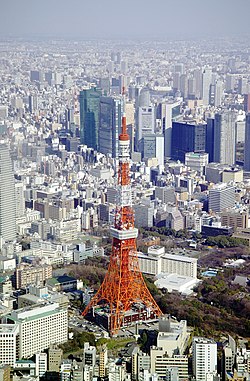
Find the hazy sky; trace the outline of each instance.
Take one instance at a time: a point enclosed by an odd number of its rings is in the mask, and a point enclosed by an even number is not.
[[[250,25],[249,21],[250,9],[250,0],[115,0],[0,0],[0,37],[9,36],[18,36],[23,37],[32,36],[79,37],[84,39],[93,38],[175,38],[243,36],[250,36]]]

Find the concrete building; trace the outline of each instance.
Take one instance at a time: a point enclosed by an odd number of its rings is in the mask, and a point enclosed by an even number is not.
[[[54,345],[51,345],[48,351],[48,371],[53,372],[59,372],[60,370],[60,366],[63,356],[63,350]]]
[[[16,212],[16,216],[17,218],[23,216],[25,212],[25,207],[24,188],[24,184],[21,182],[15,182],[15,192],[16,208],[15,206]]]
[[[12,283],[8,276],[4,277],[0,277],[0,294],[12,294]]]
[[[173,203],[171,204],[176,203],[176,199],[175,188],[173,187],[167,186],[169,187],[155,187],[155,199],[158,199],[161,200],[164,204]]]
[[[114,363],[109,364],[108,371],[108,381],[125,381],[126,373],[126,369],[125,364],[119,365],[118,365],[113,362]]]
[[[15,363],[19,357],[18,345],[19,341],[19,326],[15,324],[0,324],[0,363],[9,365],[14,366]]]
[[[173,292],[177,292],[184,295],[187,295],[192,293],[194,288],[199,282],[200,281],[195,278],[189,277],[181,275],[177,275],[176,273],[170,274],[163,273],[158,276],[158,278],[154,283],[158,289],[161,289],[166,291],[170,293]]]
[[[135,347],[132,353],[132,379],[133,381],[137,381],[140,374],[140,372],[144,371],[145,370],[150,371],[150,356],[147,354],[141,351],[140,350],[138,347]]]
[[[54,292],[56,293],[49,292],[47,287],[44,287],[30,286],[27,294],[21,295],[18,296],[18,308],[22,308],[35,305],[36,304],[46,303],[50,303],[53,302],[58,303],[60,308],[67,309],[69,304],[69,300],[67,295],[64,294],[66,293],[62,293]]]
[[[84,342],[83,359],[83,364],[85,368],[86,364],[88,366],[94,368],[96,364],[96,347],[90,346],[88,342],[86,342],[85,344]]]
[[[212,162],[208,164],[205,169],[205,173],[206,181],[216,184],[222,182],[222,176],[224,168],[224,165],[217,163]]]
[[[145,161],[148,159],[157,158],[158,162],[158,165],[164,165],[164,136],[162,135],[148,134],[150,135],[145,135],[141,140],[139,144],[139,148],[141,153],[142,153],[143,160]]]
[[[166,227],[174,230],[177,231],[184,229],[184,218],[181,213],[179,209],[176,206],[168,205],[166,209],[167,213],[166,220]]]
[[[32,308],[30,307],[12,311],[7,317],[8,321],[14,323],[19,330],[19,336],[18,357],[21,358],[27,358],[50,347],[51,344],[57,344],[66,342],[68,339],[68,313],[67,309],[60,309],[58,303],[50,303],[52,304]]]
[[[148,248],[148,253],[146,254],[138,253],[138,256],[140,269],[144,274],[158,275],[161,273],[175,274],[196,279],[197,277],[197,259],[182,255],[171,254],[165,253],[164,247],[156,246],[152,246]]]
[[[250,245],[250,230],[249,228],[243,229],[238,228],[234,234],[233,233],[233,237],[237,238],[246,239],[244,240],[248,241],[249,247]]]
[[[101,348],[99,356],[99,377],[106,377],[107,375],[107,369],[108,357],[108,353],[106,345],[105,345]]]
[[[229,166],[224,164],[216,163],[208,163],[210,164],[206,165],[205,172],[207,182],[211,182],[216,184],[221,182],[225,183],[232,182],[239,183],[243,181],[243,171],[241,167],[235,165],[233,166]]]
[[[60,369],[60,377],[61,381],[71,381],[72,362],[73,361],[65,359],[61,362]]]
[[[193,372],[194,376],[197,381],[206,381],[206,378],[209,373],[217,372],[217,345],[215,341],[208,339],[200,337],[193,337],[192,350],[193,354],[192,358],[193,364]]]
[[[195,258],[191,258],[186,256],[170,254],[164,254],[163,258],[162,256],[162,261],[161,272],[170,273],[176,273],[176,274],[194,278],[197,278],[197,259]]]
[[[73,277],[66,275],[62,275],[57,277],[49,278],[46,282],[46,286],[48,286],[48,289],[55,292],[62,292],[73,291],[77,289],[77,279]]]
[[[0,381],[9,381],[11,380],[10,375],[10,373],[11,369],[9,365],[7,365],[1,364],[0,367]]]
[[[191,169],[197,171],[199,175],[203,175],[205,172],[205,168],[209,161],[209,157],[208,153],[198,153],[190,152],[185,154],[185,165]]]
[[[148,106],[150,107],[139,107],[138,112],[138,125],[136,131],[136,142],[138,148],[139,141],[146,135],[155,133],[155,110],[153,106]]]
[[[222,174],[222,182],[227,183],[232,182],[236,183],[240,183],[243,182],[243,172],[242,168],[235,166],[231,167],[225,167]]]
[[[209,210],[211,210],[214,212],[221,212],[227,209],[233,208],[235,204],[235,188],[232,186],[228,186],[224,183],[222,183],[214,186],[214,188],[210,189],[209,192]]]
[[[14,280],[15,288],[18,289],[25,287],[32,284],[36,284],[40,283],[41,285],[45,282],[44,281],[50,278],[52,278],[52,266],[50,265],[42,265],[34,267],[34,266],[26,264],[23,264],[19,265],[14,274]]]
[[[152,205],[144,205],[143,203],[141,204],[135,204],[133,207],[135,214],[135,226],[138,227],[152,227],[153,225],[154,210],[154,206]]]
[[[227,373],[232,373],[235,362],[235,355],[233,352],[231,347],[227,346],[223,349],[223,370],[224,376],[225,378]]]
[[[226,210],[221,213],[221,222],[222,226],[228,226],[232,227],[235,232],[238,228],[244,229],[248,229],[248,222],[249,216],[248,209],[238,209],[234,209]]]
[[[188,372],[188,357],[183,355],[175,355],[171,357],[166,356],[165,351],[161,348],[155,347],[151,347],[150,353],[151,363],[151,371],[152,373],[156,373],[160,377],[166,377],[166,373],[168,369],[172,368],[176,368],[178,369],[179,379],[181,381],[187,380],[189,375]]]
[[[35,357],[36,359],[36,375],[40,377],[43,377],[47,371],[47,353],[43,353],[44,352],[40,353],[36,353]]]
[[[165,351],[165,355],[169,357],[173,357],[175,355],[183,355],[187,344],[188,335],[187,330],[187,321],[183,320],[179,322],[172,322],[169,317],[161,317],[159,321],[159,332],[157,338],[157,347],[161,348]]]

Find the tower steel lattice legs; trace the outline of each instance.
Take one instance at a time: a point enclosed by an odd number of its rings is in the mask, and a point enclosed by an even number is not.
[[[107,274],[100,288],[83,312],[84,316],[94,307],[100,303],[108,305],[110,310],[110,331],[112,335],[117,334],[122,325],[125,313],[131,309],[134,303],[142,303],[147,308],[154,313],[155,316],[160,316],[162,313],[148,289],[146,285],[139,267],[138,256],[137,256],[135,239],[131,239],[130,242],[121,242],[114,239],[114,243]]]

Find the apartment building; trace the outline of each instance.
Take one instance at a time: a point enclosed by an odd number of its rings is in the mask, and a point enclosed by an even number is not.
[[[34,266],[26,264],[21,264],[16,270],[14,274],[14,285],[16,289],[21,289],[19,288],[25,287],[31,284],[39,284],[37,283],[43,284],[45,280],[51,278],[52,276],[52,266],[50,265],[46,265]]]

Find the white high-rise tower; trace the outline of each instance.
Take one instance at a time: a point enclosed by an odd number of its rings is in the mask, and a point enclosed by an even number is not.
[[[202,76],[202,93],[203,105],[205,106],[209,105],[209,101],[210,87],[212,83],[212,68],[207,66],[207,67],[204,68]]]
[[[197,381],[206,381],[207,375],[212,374],[217,374],[217,345],[215,341],[208,339],[200,337],[194,337],[192,346],[193,350],[193,372],[194,376]]]
[[[9,150],[5,144],[0,143],[0,242],[12,241],[16,239],[16,218],[15,191],[14,178],[11,159]]]

